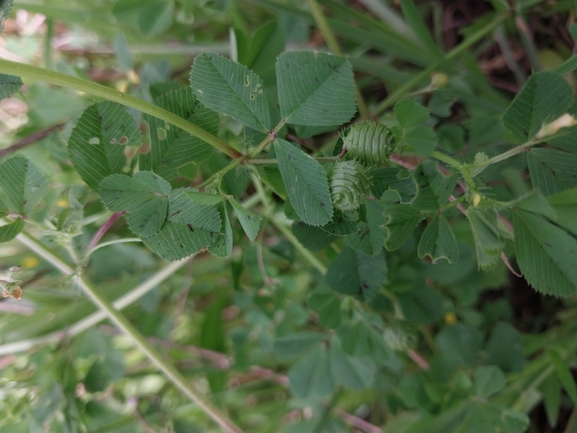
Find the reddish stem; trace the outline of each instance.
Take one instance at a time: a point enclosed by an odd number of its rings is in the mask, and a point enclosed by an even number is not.
[[[92,250],[104,235],[116,221],[127,212],[116,212],[110,216],[108,220],[102,225],[92,238],[88,247],[88,251]]]

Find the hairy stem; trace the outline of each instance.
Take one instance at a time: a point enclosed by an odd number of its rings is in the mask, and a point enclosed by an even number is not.
[[[97,83],[43,68],[5,60],[0,60],[0,73],[13,75],[28,79],[42,81],[52,84],[73,89],[133,108],[169,123],[201,139],[232,158],[238,158],[243,157],[241,153],[205,130],[183,118],[160,107],[156,106],[141,99]]]
[[[40,256],[63,274],[73,277],[73,281],[112,322],[116,324],[149,359],[168,379],[190,399],[201,407],[205,413],[209,416],[228,433],[242,433],[241,429],[232,422],[227,416],[211,403],[199,392],[191,386],[186,378],[172,365],[166,361],[156,349],[104,295],[95,287],[90,284],[85,278],[78,274],[74,268],[55,254],[49,249],[27,233],[23,232],[18,237],[28,248]]]

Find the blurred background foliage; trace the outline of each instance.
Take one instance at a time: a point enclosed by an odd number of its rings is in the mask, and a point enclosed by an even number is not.
[[[229,261],[200,253],[122,311],[171,362],[248,432],[439,432],[577,432],[576,387],[577,306],[575,297],[560,299],[540,295],[500,263],[489,272],[478,272],[468,225],[463,219],[453,224],[461,252],[457,265],[426,263],[415,256],[417,233],[388,258],[387,287],[367,305],[328,290],[321,275],[298,256],[293,244],[266,223],[254,244],[235,231],[235,249]],[[416,93],[438,122],[437,132],[443,147],[471,158],[481,149],[491,157],[507,139],[499,117],[533,70],[552,70],[576,51],[575,1],[416,1],[417,10],[429,27],[437,48],[423,47],[396,2],[372,0],[319,1],[356,73],[357,82],[371,109],[385,124],[389,115],[382,101],[405,83],[415,80]],[[0,299],[0,432],[210,432],[219,430],[199,408],[189,403],[115,328],[103,321],[77,333],[72,326],[96,310],[69,281],[16,241],[0,245],[0,269],[5,275],[11,266],[21,266],[22,300]],[[304,1],[240,0],[16,0],[0,41],[0,56],[100,82],[151,101],[150,85],[171,80],[187,83],[193,57],[208,50],[239,59],[261,75],[267,86],[274,86],[274,58],[285,49],[324,49],[324,41]],[[83,185],[67,158],[66,142],[76,118],[94,99],[77,92],[40,83],[28,83],[17,96],[0,101],[0,158],[16,153],[31,159],[50,180],[50,188],[33,218],[50,220],[59,231],[48,235],[52,244],[84,247],[109,215],[96,195]],[[168,265],[139,244],[114,244],[93,253],[83,273],[112,300],[126,294]],[[530,190],[524,159],[514,158],[504,165],[490,166],[482,176],[498,200],[509,200]],[[457,62],[438,60],[489,22],[507,11],[512,15],[501,26],[465,51]],[[293,228],[294,235],[328,264],[338,254],[328,237],[313,245],[307,232]],[[333,148],[338,134],[304,129],[298,132],[304,146],[314,149]],[[225,164],[224,158],[214,153],[206,167],[192,167],[175,181],[185,187]],[[241,146],[245,139],[241,124],[222,118],[218,137]],[[225,176],[226,189],[242,201],[249,197],[247,174]],[[133,236],[122,220],[107,233],[107,240]],[[441,67],[446,75],[422,74]],[[575,76],[567,78],[575,88]]]

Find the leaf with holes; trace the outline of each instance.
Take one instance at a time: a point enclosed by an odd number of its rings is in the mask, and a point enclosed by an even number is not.
[[[211,110],[227,115],[253,129],[267,133],[271,128],[270,108],[262,79],[246,67],[215,53],[204,53],[196,58],[192,68],[190,78],[193,91],[200,102]]]
[[[314,52],[285,52],[278,57],[276,65],[278,92],[281,115],[289,124],[311,126],[325,126],[340,125],[350,120],[356,112],[355,91],[352,68],[350,64],[345,58],[324,53]]]
[[[299,217],[306,223],[315,226],[323,225],[329,222],[333,215],[333,208],[326,174],[322,166],[314,159],[283,139],[278,139],[273,143],[278,161],[278,166],[291,203]]]
[[[82,114],[72,132],[68,141],[68,153],[73,166],[84,181],[94,190],[99,191],[100,185],[104,178],[112,174],[119,174],[124,172],[128,162],[125,152],[127,146],[140,146],[142,139],[140,131],[134,120],[121,105],[109,102],[103,102],[88,107]]]
[[[3,188],[8,200],[9,210],[22,214],[29,214],[43,198],[48,188],[48,182],[43,173],[30,161],[22,157],[15,157],[5,161],[0,164],[0,187]]]
[[[170,182],[177,178],[180,169],[189,164],[199,164],[205,162],[213,153],[212,146],[182,130],[166,123],[155,116],[143,115],[149,126],[150,140],[150,151],[140,154],[139,161],[140,169],[153,171]],[[218,114],[204,107],[196,100],[191,89],[178,85],[160,94],[154,99],[153,103],[189,121],[199,127],[214,135],[218,133],[219,118]],[[151,91],[159,91],[164,87],[160,85],[151,86]]]

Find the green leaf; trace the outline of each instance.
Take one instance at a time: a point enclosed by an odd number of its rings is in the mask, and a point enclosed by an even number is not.
[[[312,251],[320,251],[328,247],[337,237],[320,228],[311,226],[299,221],[293,223],[291,228],[293,233],[300,242],[308,249]]]
[[[469,132],[469,141],[472,146],[486,146],[495,144],[503,139],[504,129],[500,120],[493,117],[483,116],[473,117],[470,123]]]
[[[168,181],[173,181],[178,175],[180,169],[192,163],[199,164],[205,162],[213,153],[213,147],[200,139],[159,119],[148,115],[143,116],[149,126],[151,150],[139,156],[139,169],[153,171]],[[219,117],[217,113],[209,110],[200,104],[193,95],[192,89],[180,85],[168,92],[164,92],[153,100],[153,103],[189,121],[199,127],[214,135],[218,133]],[[151,91],[161,88],[158,84],[151,87]]]
[[[370,257],[360,252],[356,252],[347,246],[332,263],[328,269],[325,277],[329,286],[336,292],[355,296],[361,300],[366,301],[372,299],[380,289],[385,280],[387,273],[387,267],[382,253],[374,257]]]
[[[573,92],[571,87],[564,78],[557,74],[545,70],[532,75],[504,113],[503,118],[504,125],[518,141],[524,143],[534,138],[544,124],[549,123],[567,112],[573,98]]]
[[[381,198],[386,191],[391,190],[398,194],[401,203],[410,203],[412,199],[417,193],[417,188],[413,178],[408,170],[395,168],[374,168],[371,172],[373,183],[371,190],[374,194],[376,198]]]
[[[318,313],[320,323],[327,328],[332,329],[338,328],[341,323],[341,302],[338,296],[333,292],[329,290],[324,291],[323,287],[323,291],[313,292],[310,297],[308,303],[308,307]]]
[[[345,240],[347,245],[354,249],[363,251],[370,256],[374,256],[380,254],[384,246],[385,239],[387,238],[388,233],[384,226],[388,219],[383,216],[383,205],[376,201],[367,201],[365,207],[366,219],[366,223],[359,223],[359,232],[347,236]],[[362,249],[360,245],[366,242],[367,249]]]
[[[332,220],[328,223],[320,228],[330,234],[336,236],[345,236],[352,233],[356,232],[358,230],[357,226],[357,222],[349,220],[345,217],[341,211],[335,210]]]
[[[437,140],[435,132],[430,127],[419,125],[404,133],[398,144],[401,147],[409,147],[415,150],[418,155],[425,157],[430,155],[437,145]]]
[[[420,212],[408,205],[399,205],[393,204],[385,207],[384,214],[388,219],[384,224],[385,228],[387,229],[388,235],[385,241],[385,246],[388,251],[393,251],[401,247],[411,235],[416,226],[422,218]]]
[[[233,242],[233,234],[229,216],[229,208],[224,203],[224,206],[220,206],[220,210],[221,216],[223,220],[223,235],[218,237],[215,241],[209,248],[209,252],[213,255],[220,257],[228,257],[232,254]]]
[[[562,76],[567,74],[577,69],[577,54],[574,54],[561,64],[556,67],[553,71],[554,72]],[[577,25],[574,23],[569,26],[569,30],[574,40],[576,40],[577,30]]]
[[[543,401],[548,422],[551,427],[555,427],[557,424],[559,413],[561,398],[561,385],[558,378],[554,375],[550,375],[542,384],[539,389],[543,396]]]
[[[300,333],[292,334],[275,340],[273,346],[273,350],[279,357],[288,358],[299,356],[325,339],[325,335],[317,332],[302,332]]]
[[[228,200],[232,206],[235,214],[249,239],[252,241],[254,241],[258,233],[260,226],[261,218],[246,209],[231,196]]]
[[[255,33],[249,45],[243,50],[238,52],[238,62],[246,66],[260,76],[267,85],[274,82],[276,78],[275,67],[275,63],[270,59],[275,59],[283,52],[285,45],[285,37],[282,29],[276,22],[272,21],[260,27]]]
[[[557,133],[550,136],[546,137],[546,142],[551,145],[560,149],[568,151],[573,153],[577,153],[577,125],[572,125],[572,126],[561,128]]]
[[[13,4],[13,0],[0,0],[0,34],[2,33],[4,26],[4,22],[8,17],[12,8]]]
[[[246,67],[215,53],[204,53],[196,58],[192,68],[190,78],[193,91],[200,102],[211,110],[227,115],[255,130],[267,132],[271,129],[271,121],[269,104],[262,79]]]
[[[523,210],[544,216],[552,221],[556,220],[556,213],[553,207],[549,203],[545,197],[538,191],[534,190],[528,194],[512,202],[514,208]]]
[[[168,209],[168,197],[156,197],[149,201],[133,206],[131,212],[128,216],[127,221],[131,230],[139,236],[152,236],[160,231],[167,217]]]
[[[486,407],[492,421],[502,432],[513,433],[524,433],[529,426],[530,420],[526,414],[510,409],[497,403],[489,402]]]
[[[430,117],[430,115],[426,108],[421,105],[412,99],[403,99],[395,104],[393,111],[396,118],[399,124],[402,129],[408,129],[425,121]]]
[[[443,315],[443,300],[440,295],[436,291],[426,287],[418,287],[418,289],[414,289],[397,294],[398,300],[406,319],[411,323],[419,325],[425,325],[440,319]]]
[[[413,2],[413,0],[401,0],[400,4],[402,9],[403,15],[419,41],[429,55],[431,55],[435,60],[441,64],[445,63],[445,58],[438,45],[432,37],[428,30],[423,18],[423,14],[418,11]]]
[[[454,190],[457,183],[457,175],[453,174],[446,176],[439,171],[436,164],[432,162],[426,162],[419,165],[413,172],[413,177],[417,186],[417,193],[412,202],[413,207],[418,210],[429,211],[436,211],[446,204]]]
[[[340,125],[350,120],[356,112],[355,91],[352,68],[349,62],[341,57],[319,52],[285,52],[278,57],[276,65],[279,101],[282,118],[290,124],[312,126],[321,126]]]
[[[421,259],[428,255],[432,259],[434,263],[441,259],[445,259],[450,263],[454,263],[458,261],[459,255],[459,249],[456,238],[446,218],[441,214],[437,214],[427,226],[418,245],[418,255]]]
[[[485,399],[498,392],[504,388],[505,384],[505,378],[500,369],[494,366],[481,366],[476,369],[474,373],[475,389],[475,394],[480,397]]]
[[[125,35],[121,33],[114,38],[113,43],[113,48],[119,63],[123,71],[128,71],[133,70],[134,66],[127,41]]]
[[[173,22],[174,10],[174,2],[171,0],[165,0],[163,1],[158,1],[146,4],[140,6],[138,24],[138,29],[143,36],[147,38],[152,38],[161,34],[170,28]]]
[[[22,87],[23,83],[20,77],[9,75],[4,74],[0,74],[0,100],[10,97],[13,95]]]
[[[535,188],[540,190],[546,196],[554,194],[563,190],[577,186],[577,164],[575,164],[575,156],[566,152],[552,149],[532,149],[528,156],[528,161],[530,176]]]
[[[334,379],[345,386],[354,390],[360,390],[371,385],[374,379],[375,373],[374,365],[370,358],[366,357],[354,357],[345,353],[342,349],[338,339],[332,339],[330,346],[330,357]]]
[[[147,171],[137,172],[133,178],[123,174],[116,174],[106,177],[102,182],[100,189],[101,197],[106,207],[110,210],[115,212],[126,211],[132,211],[135,206],[143,204],[160,196],[168,196],[172,189],[169,183],[154,173]]]
[[[104,391],[112,379],[110,370],[106,362],[99,358],[92,364],[83,382],[85,387],[88,392],[92,393]]]
[[[306,355],[290,368],[288,375],[291,389],[296,396],[302,398],[309,396],[323,397],[329,394],[333,389],[335,384],[331,370],[331,363],[325,346],[319,346],[314,350]]]
[[[221,201],[220,197],[214,195],[199,193],[188,188],[180,188],[170,192],[169,204],[168,221],[175,223],[180,223],[195,229],[197,228],[212,232],[220,232],[222,226],[222,222],[220,214],[215,205]],[[218,197],[218,202],[215,203],[211,200],[216,200]],[[213,204],[207,206],[207,201]]]
[[[435,338],[440,349],[443,354],[461,364],[470,365],[474,365],[477,361],[483,338],[481,333],[477,329],[466,326],[460,323],[454,325],[445,327],[439,332]]]
[[[577,236],[577,220],[574,215],[577,215],[577,188],[568,189],[554,195],[547,197],[548,204],[554,209],[555,216],[554,220],[558,226],[575,236]]]
[[[496,212],[491,209],[482,209],[469,207],[468,212],[468,218],[475,244],[476,257],[479,269],[487,269],[493,266],[497,261],[505,246],[497,228],[497,221]]]
[[[274,146],[280,171],[291,204],[300,218],[309,225],[318,226],[328,223],[333,215],[333,208],[326,174],[322,166],[314,159],[283,139],[275,139]]]
[[[126,146],[139,146],[142,140],[142,136],[134,120],[121,105],[109,102],[103,102],[88,107],[81,116],[71,134],[68,143],[68,153],[71,161],[79,175],[92,189],[99,191],[100,185],[103,179],[111,174],[122,173],[127,161],[125,154]]]
[[[0,243],[9,241],[13,239],[21,232],[24,227],[24,220],[19,218],[12,222],[6,225],[0,226]]]
[[[556,296],[570,296],[577,293],[577,274],[574,269],[577,262],[577,240],[565,231],[542,218],[521,210],[514,210],[513,215],[513,222],[515,234],[515,248],[518,265],[528,283],[539,292]]]
[[[577,406],[577,388],[576,383],[566,361],[561,358],[557,352],[550,350],[549,353],[549,357],[551,361],[555,368],[556,374],[561,384],[567,393],[573,403],[573,404]]]
[[[517,330],[507,323],[500,322],[495,325],[493,329],[485,350],[487,354],[485,364],[494,364],[506,373],[517,373],[523,370],[524,357],[522,337]]]
[[[30,161],[22,157],[14,157],[5,161],[0,164],[0,185],[6,194],[9,206],[11,211],[26,215],[33,211],[36,206],[43,198],[48,188],[48,181],[40,170]]]
[[[222,235],[204,229],[188,227],[186,224],[167,221],[159,232],[154,235],[147,237],[142,237],[143,242],[153,251],[165,260],[174,261],[187,257],[208,247],[219,240]]]

